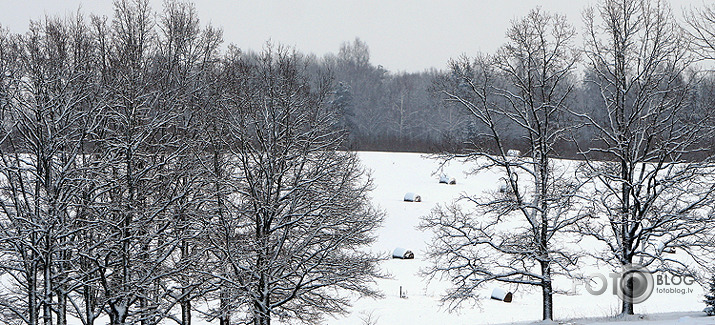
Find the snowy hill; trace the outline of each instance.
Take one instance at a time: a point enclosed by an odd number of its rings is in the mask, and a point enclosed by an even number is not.
[[[437,203],[448,203],[463,193],[478,193],[485,190],[497,190],[500,175],[488,172],[468,176],[464,173],[474,166],[452,163],[444,167],[443,172],[458,181],[456,185],[439,184],[439,163],[420,154],[404,153],[361,152],[360,156],[365,166],[372,171],[375,184],[372,200],[386,212],[386,218],[373,250],[387,255],[398,246],[411,250],[415,253],[415,260],[388,259],[382,263],[383,270],[391,275],[390,279],[377,280],[377,284],[386,296],[382,299],[362,299],[354,302],[353,312],[349,316],[326,320],[328,324],[469,324],[528,323],[540,320],[540,292],[525,287],[519,288],[502,287],[514,292],[514,302],[508,303],[487,299],[493,287],[485,288],[483,294],[484,298],[478,306],[467,306],[455,312],[450,313],[447,306],[441,306],[439,300],[441,294],[449,283],[438,278],[429,283],[417,273],[428,264],[421,257],[432,234],[415,229],[422,215],[426,215]],[[568,295],[555,295],[555,318],[559,321],[578,319],[567,323],[576,324],[591,324],[614,323],[608,317],[618,314],[620,306],[618,298],[609,291],[599,296],[593,296],[577,285],[575,291],[571,280],[563,278],[556,281],[556,289],[570,291]],[[703,317],[702,287],[694,283],[692,293],[679,294],[654,292],[648,300],[635,306],[637,314],[648,314],[642,321],[636,317],[636,324],[661,324],[682,323],[715,324],[715,318]],[[403,196],[408,192],[413,192],[421,196],[422,202],[403,202]],[[596,266],[584,266],[583,273],[593,272],[600,269]],[[407,298],[399,298],[400,288],[406,292]],[[605,267],[599,270],[607,274],[610,270]]]

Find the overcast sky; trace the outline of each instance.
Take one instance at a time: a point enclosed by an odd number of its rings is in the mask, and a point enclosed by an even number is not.
[[[492,52],[504,42],[504,33],[511,20],[524,16],[530,9],[538,5],[546,10],[564,14],[582,32],[581,11],[595,0],[411,0],[306,0],[302,1],[254,0],[203,0],[195,2],[202,23],[222,27],[226,44],[233,43],[243,49],[260,50],[268,40],[295,47],[300,51],[320,55],[330,52],[337,53],[341,44],[358,37],[367,43],[370,48],[372,63],[393,71],[418,72],[432,67],[443,69],[449,59],[463,54],[472,55],[479,51]],[[14,32],[23,32],[27,30],[29,20],[41,18],[46,14],[63,16],[82,7],[82,12],[112,16],[112,2],[107,0],[0,0],[0,25]],[[706,0],[671,0],[671,5],[678,16],[688,6],[701,6]],[[152,9],[161,12],[163,0],[151,0]]]

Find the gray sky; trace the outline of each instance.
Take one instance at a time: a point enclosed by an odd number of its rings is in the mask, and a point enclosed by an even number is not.
[[[595,0],[422,0],[312,0],[294,1],[282,0],[198,0],[194,1],[203,25],[208,23],[223,28],[225,43],[233,43],[243,49],[260,50],[268,40],[295,47],[303,52],[321,55],[330,52],[337,53],[341,44],[359,37],[370,46],[372,64],[381,65],[393,72],[401,71],[418,72],[432,67],[443,69],[449,59],[464,54],[473,55],[479,51],[492,52],[504,42],[504,33],[511,20],[524,16],[532,8],[539,5],[545,10],[564,14],[582,32],[581,12],[586,6],[594,4]],[[27,30],[29,20],[41,18],[45,15],[63,15],[76,11],[81,4],[83,12],[112,16],[112,2],[108,0],[0,0],[0,25],[14,32],[23,32]],[[685,6],[701,6],[704,0],[671,0],[671,5],[678,16]],[[152,7],[156,12],[162,9],[162,0],[151,0]]]

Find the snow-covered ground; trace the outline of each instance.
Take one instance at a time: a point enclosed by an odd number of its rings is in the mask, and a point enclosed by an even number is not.
[[[365,166],[372,171],[376,188],[373,193],[374,202],[386,212],[386,218],[373,249],[386,255],[399,246],[415,252],[415,260],[403,260],[389,259],[382,263],[383,270],[392,276],[388,279],[378,280],[377,284],[386,296],[382,299],[361,299],[354,302],[352,314],[344,317],[326,319],[328,324],[473,324],[528,323],[538,321],[541,315],[540,292],[523,287],[514,292],[514,300],[511,304],[487,299],[493,287],[485,288],[479,305],[467,306],[455,312],[449,312],[439,302],[440,295],[450,283],[436,279],[429,283],[417,273],[428,264],[422,258],[432,234],[416,229],[421,216],[428,214],[435,204],[449,202],[463,193],[475,193],[497,189],[501,175],[489,172],[468,176],[464,173],[472,166],[452,162],[442,171],[457,180],[457,185],[439,184],[439,163],[420,154],[404,153],[360,152],[360,156]],[[683,294],[654,292],[648,300],[636,306],[636,313],[645,315],[642,320],[636,316],[634,320],[610,319],[619,312],[620,300],[608,290],[604,295],[596,296],[588,294],[582,286],[576,286],[576,292],[571,279],[556,279],[555,288],[572,292],[567,295],[557,295],[554,299],[556,321],[568,324],[619,324],[623,322],[637,324],[715,324],[715,318],[703,317],[703,288],[696,284],[677,288],[694,290]],[[403,198],[406,192],[414,192],[422,197],[422,203],[403,202]],[[605,267],[601,269],[595,265],[588,265],[581,271],[585,274],[598,271],[608,275],[611,270]],[[407,292],[407,298],[399,298],[400,287]],[[515,289],[503,285],[508,290]]]

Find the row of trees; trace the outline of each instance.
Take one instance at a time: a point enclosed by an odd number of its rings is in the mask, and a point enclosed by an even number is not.
[[[711,58],[715,50],[712,42],[714,13],[713,7],[690,14],[688,28],[678,24],[666,2],[657,0],[605,0],[584,12],[586,29],[583,48],[574,44],[576,32],[562,16],[536,9],[512,24],[506,35],[508,40],[496,54],[452,61],[449,73],[439,80],[446,100],[455,104],[479,121],[483,130],[464,154],[448,155],[448,159],[466,159],[478,163],[477,170],[495,169],[504,174],[502,191],[465,197],[469,205],[459,201],[436,209],[423,219],[422,227],[436,232],[429,254],[433,266],[425,271],[430,276],[448,276],[455,286],[442,298],[454,306],[476,298],[477,289],[492,281],[539,287],[543,294],[543,319],[553,319],[554,276],[577,277],[578,259],[586,254],[619,270],[636,263],[655,271],[687,274],[706,280],[715,255],[713,206],[715,195],[711,141],[713,133],[712,74],[694,69],[701,58]],[[582,107],[573,90],[578,89],[577,64],[581,58],[587,67],[583,88],[599,94]],[[510,157],[506,150],[512,147],[507,131],[520,133],[526,150],[523,157]],[[555,162],[565,143],[572,143],[580,160],[572,164]],[[585,252],[570,248],[575,240],[598,244]],[[626,293],[621,310],[623,314],[634,314],[633,301]],[[635,293],[633,280],[625,280],[623,291]]]
[[[490,196],[469,197],[478,214],[465,212],[460,204],[441,207],[425,218],[422,226],[439,234],[429,254],[435,264],[428,275],[449,275],[458,285],[444,297],[455,306],[474,297],[475,289],[492,280],[542,288],[545,320],[553,318],[553,276],[573,275],[579,253],[564,248],[564,238],[594,238],[607,250],[592,256],[618,267],[637,262],[661,271],[695,273],[691,264],[662,252],[673,247],[705,266],[711,254],[713,184],[711,166],[713,75],[695,70],[698,60],[713,57],[713,7],[691,13],[687,28],[678,25],[664,1],[606,0],[586,13],[585,46],[574,45],[577,33],[564,17],[535,10],[507,30],[507,42],[496,54],[453,60],[448,71],[393,74],[370,63],[368,46],[358,39],[321,59],[269,44],[261,53],[244,52],[232,45],[223,52],[221,30],[201,26],[193,5],[170,1],[156,17],[145,0],[117,1],[113,19],[91,16],[33,22],[24,36],[0,31],[0,281],[9,285],[0,289],[0,316],[7,324],[65,324],[72,316],[89,325],[105,314],[112,324],[172,322],[190,324],[194,313],[226,325],[236,321],[266,325],[275,317],[315,323],[323,314],[345,312],[352,294],[378,296],[369,283],[379,275],[378,258],[361,250],[370,243],[383,215],[369,203],[370,180],[348,148],[428,151],[449,150],[454,158],[474,159],[480,167],[504,171],[504,189]],[[577,169],[564,169],[554,157],[579,157],[582,162]],[[523,158],[507,155],[510,148],[522,149]],[[624,300],[623,313],[633,313],[633,303]]]
[[[193,5],[167,1],[162,13],[156,16],[145,0],[116,1],[114,19],[79,14],[67,19],[48,18],[31,24],[29,32],[18,36],[0,30],[0,283],[0,324],[67,324],[70,317],[89,325],[108,315],[111,324],[154,324],[169,320],[188,325],[196,314],[224,325],[235,323],[269,324],[273,317],[315,322],[325,314],[345,312],[353,295],[374,296],[379,294],[370,284],[378,274],[377,257],[365,252],[382,217],[367,199],[372,184],[353,153],[342,151],[346,135],[340,126],[342,116],[335,109],[331,75],[313,69],[314,61],[283,47],[268,45],[262,53],[250,54],[231,46],[228,51],[221,52],[222,32],[212,27],[201,27]]]

